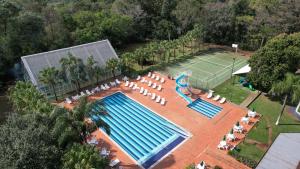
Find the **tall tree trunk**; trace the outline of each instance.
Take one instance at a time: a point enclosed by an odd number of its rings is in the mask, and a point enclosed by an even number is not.
[[[55,100],[58,101],[58,99],[55,88],[53,84],[51,84],[52,89],[55,96]]]
[[[262,37],[261,44],[260,43],[260,48],[262,48],[264,41],[264,39],[266,38]]]
[[[284,100],[281,110],[281,111],[277,119],[276,124],[277,125],[278,125],[284,111],[284,110],[286,103],[288,95],[286,93]]]

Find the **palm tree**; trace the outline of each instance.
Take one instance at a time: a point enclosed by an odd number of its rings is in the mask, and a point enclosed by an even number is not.
[[[95,66],[94,69],[94,75],[95,81],[95,85],[98,85],[101,78],[102,75],[103,77],[104,71],[100,66]]]
[[[124,70],[125,74],[127,72],[129,72],[129,71],[132,66],[132,65],[134,62],[135,61],[133,57],[135,57],[131,54],[133,53],[125,52],[127,53],[122,54],[121,61],[120,59],[120,64],[123,70],[122,69],[122,73]]]
[[[86,77],[85,65],[83,63],[82,59],[74,57],[70,52],[68,55],[68,57],[61,58],[60,63],[62,66],[62,73],[71,83],[75,84],[77,92],[80,92],[81,87],[80,84],[82,81],[86,81],[87,80]]]
[[[80,100],[78,105],[72,110],[68,110],[61,108],[55,108],[50,115],[53,122],[53,133],[55,137],[57,137],[58,142],[61,147],[65,147],[74,142],[86,142],[87,134],[93,131],[98,127],[103,128],[107,134],[110,134],[110,128],[108,124],[104,122],[101,118],[94,122],[90,124],[84,120],[95,115],[99,116],[103,116],[107,115],[105,108],[101,102],[88,102],[87,97],[82,97]]]
[[[115,77],[115,72],[119,64],[119,63],[118,59],[114,58],[110,59],[109,59],[106,64],[106,67],[112,72],[114,79]]]
[[[291,102],[294,103],[298,102],[300,99],[300,76],[295,75],[291,73],[287,73],[284,78],[283,81],[280,81],[272,85],[272,87],[270,91],[270,93],[275,94],[279,96],[284,97],[283,102],[282,108],[280,113],[277,119],[276,124],[277,126],[284,111],[285,106],[288,99],[290,99]]]
[[[59,73],[59,71],[54,67],[49,67],[44,69],[39,72],[39,80],[45,84],[50,86],[52,90],[55,97],[55,100],[58,101],[57,95],[55,87],[58,82],[57,77]]]

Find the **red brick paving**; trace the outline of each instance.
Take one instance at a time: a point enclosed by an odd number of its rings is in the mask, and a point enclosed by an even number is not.
[[[223,104],[207,99],[205,93],[199,92],[200,97],[205,100],[213,103],[223,108],[221,112],[211,119],[191,109],[186,106],[188,103],[176,93],[175,88],[176,85],[174,80],[170,80],[166,77],[163,77],[167,80],[162,85],[163,87],[162,91],[158,91],[147,86],[147,84],[134,80],[132,81],[137,82],[139,87],[143,87],[148,89],[150,93],[154,92],[162,97],[166,98],[167,102],[165,106],[163,106],[151,100],[149,96],[145,96],[139,93],[139,91],[133,91],[129,87],[125,87],[125,83],[122,84],[107,91],[103,91],[93,96],[88,97],[92,100],[98,99],[118,91],[121,91],[130,97],[138,101],[149,108],[183,128],[192,134],[190,138],[171,153],[155,166],[152,168],[157,169],[167,168],[178,169],[184,168],[191,163],[197,163],[203,159],[210,166],[218,165],[226,169],[238,169],[249,168],[228,155],[226,151],[217,149],[217,146],[222,138],[230,131],[234,124],[247,114],[247,110],[237,105],[227,102]],[[111,151],[111,158],[117,158],[121,160],[121,165],[125,168],[131,169],[135,168],[139,168],[137,164],[115,144],[114,144],[110,138],[105,135],[100,131],[98,130],[91,134],[94,135],[100,140],[99,147],[108,147]],[[245,134],[236,134],[239,140],[229,144],[236,145],[244,138]],[[257,119],[252,119],[253,125],[243,125],[246,130],[250,130],[257,121]],[[146,80],[156,81],[145,76]],[[66,105],[67,108],[72,108],[74,105]],[[158,75],[161,77],[164,75]]]

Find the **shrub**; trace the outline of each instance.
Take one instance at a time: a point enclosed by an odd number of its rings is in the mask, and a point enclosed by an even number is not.
[[[239,154],[239,150],[235,150],[235,149],[233,150],[228,152],[228,154],[235,158],[235,159],[251,168],[255,168],[257,166],[257,162],[256,161],[244,156],[242,156]]]

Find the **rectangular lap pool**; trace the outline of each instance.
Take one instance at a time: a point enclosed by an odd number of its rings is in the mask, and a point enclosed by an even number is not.
[[[193,102],[188,105],[188,107],[206,116],[210,118],[212,118],[222,110],[222,108],[206,101],[202,99],[199,98],[197,99]]]
[[[120,92],[114,94],[97,101],[98,102],[103,102],[105,108],[109,115],[105,116],[95,115],[91,118],[94,120],[101,118],[110,126],[111,130],[110,138],[115,142],[141,166],[145,168],[148,168],[158,161],[164,156],[187,138],[188,138],[188,133],[153,112]],[[97,111],[99,105],[95,104],[94,111]]]

